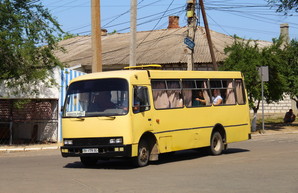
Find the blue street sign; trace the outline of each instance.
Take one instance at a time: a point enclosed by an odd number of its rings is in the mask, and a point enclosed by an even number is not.
[[[184,40],[184,43],[189,47],[187,48],[194,49],[195,45],[196,44],[192,41],[194,40],[192,40],[188,37],[187,36]]]

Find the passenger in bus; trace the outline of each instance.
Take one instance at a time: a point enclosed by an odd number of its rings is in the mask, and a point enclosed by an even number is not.
[[[111,101],[111,93],[109,92],[100,92],[93,96],[93,98],[90,105],[89,103],[89,111],[94,112],[103,111],[107,109],[112,109],[116,108],[116,105],[112,102]]]
[[[198,91],[197,94],[197,96],[193,102],[193,106],[199,106],[206,105],[206,100],[204,99],[203,92],[202,91]]]
[[[213,105],[221,105],[223,101],[223,98],[222,98],[219,90],[218,89],[214,89],[213,92],[212,101]]]

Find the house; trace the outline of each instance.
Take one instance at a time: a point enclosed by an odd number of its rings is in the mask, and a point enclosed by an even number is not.
[[[53,75],[58,85],[50,88],[42,83],[37,84],[40,92],[37,96],[30,94],[14,94],[14,89],[7,89],[5,83],[0,85],[0,145],[25,144],[57,142],[61,140],[61,123],[60,125],[61,118],[60,111],[64,101],[66,87],[70,80],[85,73],[68,69],[63,69],[55,68]],[[27,88],[31,88],[30,84]]]
[[[170,16],[168,29],[149,31],[143,31],[137,32],[137,44],[136,55],[137,65],[154,64],[160,64],[164,70],[186,70],[187,66],[187,47],[184,43],[184,40],[187,35],[188,28],[177,25],[179,17],[175,16]],[[128,33],[119,34],[118,33],[107,35],[102,35],[102,53],[103,71],[114,70],[120,70],[129,65],[130,39],[130,34]],[[60,42],[59,45],[65,48],[68,52],[64,53],[60,52],[56,54],[61,61],[72,67],[78,66],[77,70],[81,70],[85,72],[91,72],[92,55],[91,44],[91,36],[78,36]],[[195,33],[194,64],[194,70],[212,70],[212,61],[210,55],[206,34],[204,27],[198,26]],[[228,45],[233,44],[234,38],[224,34],[213,31],[211,31],[214,52],[217,63],[222,63],[227,56],[224,52],[224,48]],[[271,42],[263,41],[257,41],[260,47],[271,45]]]

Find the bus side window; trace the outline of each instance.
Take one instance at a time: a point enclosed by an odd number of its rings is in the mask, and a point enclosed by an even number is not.
[[[235,94],[233,86],[233,81],[231,80],[227,80],[227,87],[225,97],[225,104],[230,104],[228,105],[235,104],[236,104]]]
[[[133,108],[133,112],[135,113],[142,112],[146,111],[150,109],[150,106],[148,96],[148,88],[143,86],[134,86],[134,91]]]
[[[237,103],[241,105],[245,104],[246,102],[244,89],[243,82],[242,80],[235,80],[235,85],[236,95]]]
[[[174,80],[153,80],[151,81],[153,97],[154,105],[156,109],[163,109],[178,108],[182,108],[183,106],[183,102],[181,90],[180,80],[176,79],[172,79]]]
[[[212,97],[213,105],[235,105],[236,103],[235,93],[232,79],[212,79],[214,80],[210,80],[211,90],[213,96]],[[218,102],[219,101],[221,102]]]

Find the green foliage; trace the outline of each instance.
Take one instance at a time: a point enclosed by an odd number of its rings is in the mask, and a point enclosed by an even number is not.
[[[298,12],[298,0],[267,0],[267,2],[273,6],[276,6],[277,4],[278,7],[276,11],[278,12],[282,12],[286,15],[289,15],[289,12],[293,10],[296,12]]]
[[[17,109],[21,109],[25,107],[24,106],[30,103],[32,101],[29,99],[18,99],[20,100],[16,100],[13,104],[13,107]]]
[[[57,37],[57,41],[60,41],[65,40],[79,36],[79,34],[74,34],[67,32],[64,34],[60,34],[58,38]]]
[[[287,92],[291,97],[292,99],[296,100],[297,103],[298,101],[298,42],[297,40],[293,40],[285,47],[285,51],[283,57],[286,61],[286,72],[285,72],[288,84],[288,87]]]
[[[0,82],[7,81],[7,87],[18,88],[19,92],[25,92],[29,93],[34,92],[38,92],[38,90],[31,90],[25,87],[26,84],[37,85],[39,80],[48,84],[51,85],[55,82],[53,79],[46,79],[51,75],[54,68],[57,67],[63,67],[59,60],[54,56],[53,52],[59,48],[53,33],[62,33],[58,23],[51,15],[48,10],[44,8],[38,0],[0,0],[0,78]]]
[[[256,113],[259,108],[259,106],[261,99],[261,82],[259,77],[258,68],[262,66],[268,66],[269,70],[269,81],[264,83],[264,96],[267,102],[269,103],[278,101],[282,99],[286,88],[286,79],[284,75],[285,60],[282,57],[284,52],[283,52],[282,48],[281,40],[274,40],[272,45],[268,47],[264,48],[259,47],[256,41],[248,40],[250,41],[235,39],[234,44],[224,49],[228,57],[220,68],[220,70],[240,71],[244,74],[246,86],[248,93],[249,102],[250,106]]]

